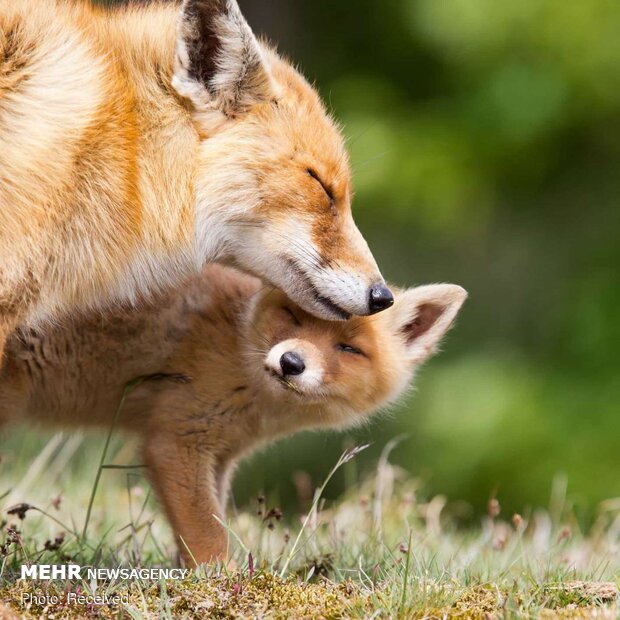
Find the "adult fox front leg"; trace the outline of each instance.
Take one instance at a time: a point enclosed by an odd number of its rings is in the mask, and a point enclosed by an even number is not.
[[[232,263],[280,287],[309,312],[325,318],[338,319],[380,311],[393,303],[372,256],[352,219],[350,174],[342,138],[312,87],[274,51],[256,40],[234,0],[185,0],[181,6],[157,4],[109,11],[59,0],[0,0],[0,299],[13,298],[20,289],[34,292],[22,301],[14,323],[24,326],[82,308],[132,300],[156,287],[180,281],[184,274],[211,260]]]

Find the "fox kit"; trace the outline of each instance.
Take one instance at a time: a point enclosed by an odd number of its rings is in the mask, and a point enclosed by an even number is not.
[[[460,286],[445,284],[423,286],[397,292],[395,307],[384,313],[337,323],[314,318],[276,289],[263,287],[258,280],[230,268],[211,265],[177,291],[165,295],[143,312],[118,313],[103,320],[99,317],[87,318],[40,333],[32,329],[10,339],[6,362],[0,382],[0,423],[23,421],[65,426],[88,425],[110,427],[125,385],[139,375],[151,375],[128,395],[117,424],[141,437],[145,464],[187,561],[203,562],[224,556],[227,535],[213,515],[223,518],[231,478],[238,460],[266,442],[304,429],[349,426],[363,423],[369,415],[395,401],[409,385],[417,367],[427,359],[453,321],[467,294]]]
[[[29,326],[69,311],[132,300],[157,286],[179,283],[190,271],[212,260],[233,264],[285,290],[305,310],[329,320],[369,314],[388,308],[393,301],[365,242],[352,220],[350,175],[343,139],[311,86],[272,49],[257,41],[234,0],[186,0],[179,5],[161,3],[107,11],[83,2],[59,0],[0,0],[0,348],[14,326]]]

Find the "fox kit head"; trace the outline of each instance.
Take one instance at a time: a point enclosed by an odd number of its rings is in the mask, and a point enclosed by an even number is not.
[[[305,310],[327,319],[345,319],[352,315],[369,315],[391,306],[393,301],[366,243],[352,220],[350,172],[342,137],[309,84],[272,50],[258,42],[244,19],[235,0],[183,0],[178,25],[176,59],[172,84],[180,95],[189,101],[193,121],[200,137],[199,158],[196,181],[197,221],[197,243],[201,259],[207,256],[236,265],[282,289]]]
[[[304,426],[346,426],[361,422],[373,411],[394,401],[409,386],[415,371],[435,350],[440,340],[452,324],[467,295],[461,287],[449,284],[435,284],[397,292],[395,307],[377,316],[353,318],[345,322],[334,322],[318,319],[308,314],[278,291],[267,290],[257,296],[248,319],[247,348],[246,354],[250,370],[273,398],[288,401],[291,409],[297,406],[303,409]]]

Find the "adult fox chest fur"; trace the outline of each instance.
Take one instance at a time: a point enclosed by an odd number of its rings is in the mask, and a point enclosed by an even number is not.
[[[77,308],[133,299],[159,285],[180,281],[182,274],[211,259],[232,263],[281,287],[307,311],[325,318],[338,319],[380,311],[393,303],[369,250],[351,217],[349,168],[341,136],[314,91],[290,65],[255,38],[234,0],[187,0],[181,5],[152,5],[105,12],[80,2],[56,0],[0,0],[0,349],[6,335],[14,326],[32,324]]]

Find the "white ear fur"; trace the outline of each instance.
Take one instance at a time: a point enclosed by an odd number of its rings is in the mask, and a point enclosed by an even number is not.
[[[461,286],[450,284],[434,284],[412,288],[397,294],[394,308],[391,312],[395,327],[405,340],[411,361],[417,364],[421,364],[434,353],[439,342],[451,326],[459,310],[467,297],[467,293]]]
[[[236,0],[184,0],[178,17],[176,56],[172,84],[181,96],[189,99],[198,111],[216,108],[229,115],[244,111],[258,102],[267,100],[273,96],[272,82],[264,55],[252,31],[242,15]]]

